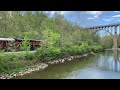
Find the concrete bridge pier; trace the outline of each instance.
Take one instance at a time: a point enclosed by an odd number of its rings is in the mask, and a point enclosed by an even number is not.
[[[113,37],[113,43],[114,41],[113,45],[113,49],[118,49],[118,44],[117,46],[118,38],[117,31],[117,27],[115,27],[115,32],[113,33],[115,33]]]

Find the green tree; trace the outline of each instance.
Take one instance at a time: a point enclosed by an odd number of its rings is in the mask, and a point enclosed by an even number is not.
[[[26,34],[21,45],[21,49],[27,52],[30,50],[30,42],[28,37],[28,33],[26,33]]]

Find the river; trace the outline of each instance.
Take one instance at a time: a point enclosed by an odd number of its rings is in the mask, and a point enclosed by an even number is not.
[[[16,77],[16,79],[120,79],[120,58],[119,60],[120,55],[119,53],[120,51],[114,50],[115,51],[110,50],[106,50],[108,51],[105,51],[101,53],[99,53],[96,55],[95,56],[91,55],[87,57],[76,60],[69,62],[67,62],[60,64],[53,65],[45,69],[45,70],[34,72],[30,74],[25,75],[20,77]]]

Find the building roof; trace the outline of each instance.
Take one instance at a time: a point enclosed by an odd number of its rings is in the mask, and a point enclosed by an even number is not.
[[[0,38],[0,41],[15,41],[15,40],[19,41],[23,41],[25,39],[19,38],[14,38],[16,39],[12,38]],[[30,39],[28,40],[31,41],[38,41],[38,42],[43,40]]]
[[[19,38],[15,38],[15,40],[19,41],[23,41],[25,39]],[[42,41],[42,40],[30,39],[27,40],[32,41]]]
[[[0,41],[15,41],[15,39],[13,38],[0,38]]]

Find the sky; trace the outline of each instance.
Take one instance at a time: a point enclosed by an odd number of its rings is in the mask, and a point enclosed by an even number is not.
[[[51,16],[54,15],[55,12],[59,12],[62,16],[63,14],[65,18],[69,21],[73,23],[75,23],[79,25],[80,26],[85,27],[89,27],[103,25],[111,24],[120,23],[120,11],[51,11]]]

